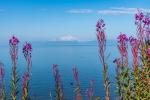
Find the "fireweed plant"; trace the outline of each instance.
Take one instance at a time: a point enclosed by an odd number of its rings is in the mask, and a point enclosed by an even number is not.
[[[76,84],[75,93],[76,93],[75,100],[82,100],[81,90],[80,83],[78,76],[78,71],[76,67],[73,67],[73,71],[75,82],[76,80]]]
[[[4,81],[5,71],[4,73],[3,63],[0,62],[0,90],[1,88],[0,93],[1,93],[0,96],[1,100],[5,100],[5,94]]]
[[[116,79],[117,95],[116,99],[123,100],[150,100],[150,14],[146,14],[142,12],[139,10],[137,14],[135,14],[135,21],[137,36],[135,37],[132,36],[128,37],[124,33],[120,33],[120,34],[117,38],[117,47],[120,54],[120,56],[118,57],[113,61],[116,65]],[[105,91],[105,100],[110,100],[110,91],[109,93],[110,82],[108,78],[107,72],[107,64],[106,60],[107,57],[105,53],[106,51],[106,43],[105,24],[103,20],[98,20],[97,24],[96,25],[96,29],[97,35],[96,33],[98,44],[100,61],[101,61],[103,68],[104,85]],[[19,91],[18,86],[19,88],[19,77],[17,71],[18,48],[19,41],[17,37],[14,36],[13,35],[9,41],[10,50],[10,54],[12,62],[11,86],[11,96],[10,100],[20,100],[20,97],[18,95]],[[30,43],[25,43],[22,50],[27,64],[27,68],[24,72],[22,82],[22,93],[21,100],[29,100],[33,97],[30,96],[29,87],[30,75],[31,77],[32,57],[31,55],[32,51],[32,47]],[[65,100],[63,89],[63,85],[58,67],[56,64],[53,64],[52,67],[55,83],[55,100]],[[5,76],[4,67],[2,63],[0,63],[0,100],[6,100],[7,94],[5,90],[4,77]],[[76,67],[73,67],[73,73],[76,84],[75,93],[75,100],[83,100],[81,93],[81,89],[80,82],[78,76],[78,71]],[[94,98],[94,81],[90,81],[90,87],[85,90],[85,96],[86,94],[88,100],[100,100],[100,98]],[[129,64],[129,60],[128,55],[129,48],[131,48],[132,58],[132,64]]]
[[[54,64],[52,65],[53,75],[54,73],[55,86],[56,98],[54,99],[59,100],[64,100],[63,86],[60,73],[59,72],[58,65]]]
[[[86,95],[88,98],[88,100],[94,100],[94,80],[91,80],[90,82],[90,86],[86,91]]]
[[[24,74],[23,76],[22,87],[22,100],[29,100],[30,99],[29,92],[29,83],[31,72],[32,60],[31,59],[32,55],[31,57],[32,48],[31,44],[26,42],[25,45],[24,44],[22,51],[23,49],[23,53],[27,63],[27,69]]]
[[[149,58],[150,38],[150,14],[144,14],[143,12],[139,11],[138,12],[135,16],[135,24],[137,27],[137,38],[139,42],[138,45],[138,51],[139,59],[138,63],[139,63],[135,72],[134,73],[134,95],[137,97],[134,99],[138,99],[138,100],[142,99],[149,100],[150,98],[150,62]]]
[[[129,99],[136,100],[149,100],[150,98],[150,62],[149,57],[150,39],[149,35],[150,26],[149,28],[150,22],[150,18],[149,14],[144,14],[140,11],[138,11],[138,12],[135,16],[135,24],[137,27],[137,38],[131,36],[128,40],[127,36],[125,34],[121,34],[118,38],[119,39],[118,44],[119,42],[118,48],[120,52],[121,56],[121,58],[115,60],[114,62],[116,62],[117,66],[117,84],[118,94],[121,100],[131,100]],[[127,43],[129,40],[131,48],[133,61],[132,68],[127,66],[129,66],[127,62]]]
[[[120,33],[120,34],[117,39],[118,41],[117,40],[118,44],[118,49],[120,53],[121,57],[117,59],[116,58],[114,62],[117,64],[116,73],[117,73],[116,78],[117,82],[116,86],[117,84],[117,89],[118,89],[117,91],[119,96],[118,98],[122,100],[126,99],[124,100],[132,99],[131,90],[131,84],[132,86],[131,79],[130,74],[131,74],[129,70],[131,69],[128,66],[128,46],[127,44],[129,40],[127,36],[124,34]]]
[[[12,73],[11,88],[11,94],[12,100],[16,100],[17,98],[18,93],[19,93],[18,89],[18,85],[19,77],[17,74],[17,66],[18,52],[18,45],[19,41],[17,37],[13,36],[12,37],[9,41],[10,49],[10,54],[12,62]]]
[[[96,27],[97,35],[96,33],[97,37],[99,52],[99,57],[101,62],[103,66],[103,71],[104,69],[103,73],[104,81],[105,92],[105,96],[106,100],[109,100],[110,99],[110,95],[109,90],[110,84],[107,74],[107,70],[106,57],[105,53],[106,49],[106,41],[105,28],[105,24],[103,20],[102,19],[98,20],[98,21],[96,25]]]

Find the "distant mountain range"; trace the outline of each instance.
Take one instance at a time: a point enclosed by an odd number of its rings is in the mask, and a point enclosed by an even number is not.
[[[97,46],[97,41],[92,40],[90,41],[36,41],[32,42],[34,41],[30,42],[33,46],[34,47],[38,47],[41,46],[39,47],[43,46],[41,47],[45,46],[43,47],[48,46]],[[112,45],[116,45],[116,41],[112,40],[108,40],[107,43],[107,45],[110,45],[108,46]],[[6,47],[10,45],[7,44],[0,44],[1,48],[2,46],[6,46]],[[22,47],[23,43],[22,42],[18,45]]]

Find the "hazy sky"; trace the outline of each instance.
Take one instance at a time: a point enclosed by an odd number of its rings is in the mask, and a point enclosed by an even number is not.
[[[32,41],[36,41],[59,40],[93,40],[96,38],[95,35],[96,34],[95,29],[95,25],[97,21],[100,17],[104,19],[106,23],[107,28],[106,26],[107,37],[110,39],[115,39],[119,33],[120,31],[129,35],[131,34],[135,34],[134,17],[134,13],[136,12],[137,8],[141,8],[144,12],[149,11],[150,13],[150,0],[0,0],[0,43],[3,41],[7,41],[10,37],[10,36],[14,34],[22,40]]]

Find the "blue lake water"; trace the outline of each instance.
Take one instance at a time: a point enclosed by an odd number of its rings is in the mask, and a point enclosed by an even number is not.
[[[72,66],[74,65],[78,68],[79,72],[79,79],[81,83],[82,94],[84,99],[85,100],[86,100],[85,94],[85,90],[89,87],[90,80],[95,80],[95,96],[100,96],[102,100],[104,99],[105,92],[104,91],[103,69],[103,68],[99,60],[97,43],[95,42],[46,42],[42,43],[38,42],[40,43],[32,43],[33,47],[32,60],[33,64],[32,69],[32,74],[30,84],[30,94],[38,100],[50,100],[50,99],[49,95],[51,90],[53,98],[54,100],[55,93],[54,84],[54,80],[52,70],[52,64],[58,64],[58,67],[60,71],[62,80],[63,82],[64,93],[66,100],[73,100],[74,96],[75,83],[72,70]],[[115,83],[115,64],[113,64],[113,60],[119,55],[116,46],[115,42],[111,41],[110,40],[107,44],[107,50],[106,54],[110,54],[111,56],[107,59],[108,65],[108,70],[109,78],[111,82],[110,91],[111,99],[114,100],[116,95],[115,90],[116,92]],[[9,52],[9,48],[6,46],[1,46],[0,49],[0,61],[4,62],[5,68],[5,87],[8,91],[10,90],[11,68],[11,62]],[[22,74],[26,68],[26,65],[24,57],[22,53],[21,48],[19,48],[18,64],[17,65],[18,72],[20,77],[22,77]],[[73,82],[73,86],[69,84]],[[19,88],[20,86],[21,88],[21,82],[20,84]]]

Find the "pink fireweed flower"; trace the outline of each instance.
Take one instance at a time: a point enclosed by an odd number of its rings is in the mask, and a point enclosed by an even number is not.
[[[97,32],[96,36],[97,34],[97,38],[99,50],[100,57],[102,62],[104,63],[104,57],[105,59],[104,54],[104,53],[106,49],[106,41],[105,30],[104,32],[105,28],[105,24],[103,20],[101,19],[99,20],[98,21],[96,25],[96,30]]]
[[[56,92],[57,90],[56,95],[56,99],[59,100],[63,100],[63,86],[60,73],[59,72],[58,67],[57,66],[59,65],[53,64],[52,67],[55,81]]]
[[[104,21],[102,19],[98,20],[98,21],[96,25],[96,31],[100,31],[104,29],[105,25]]]
[[[146,14],[148,15],[145,15],[143,21],[144,25],[145,25],[149,26],[150,24],[150,14]]]
[[[75,79],[77,83],[79,83],[78,76],[78,71],[76,67],[73,67],[73,69],[74,79]]]
[[[150,14],[144,14],[140,11],[137,12],[139,13],[134,16],[136,16],[135,21],[135,23],[137,27],[137,32],[138,38],[140,45],[139,46],[140,48],[143,47],[145,41],[145,37],[147,37],[147,34],[144,34],[148,32],[146,31],[149,30],[150,26],[149,28],[150,22]]]
[[[138,13],[136,14],[135,15],[135,19],[140,21],[144,18],[144,14],[140,11],[138,9]]]
[[[61,77],[59,73],[59,71],[57,67],[59,65],[53,64],[53,72],[55,79],[55,81],[59,84],[61,84]]]
[[[119,42],[118,47],[118,48],[120,52],[121,56],[127,58],[128,54],[127,49],[127,45],[128,39],[126,35],[121,33],[118,37],[117,40],[118,38],[118,44]]]
[[[12,37],[9,41],[10,46],[11,45],[15,45],[13,46],[18,45],[19,41],[17,37],[13,36]]]
[[[23,53],[27,53],[26,52],[28,53],[32,51],[32,47],[31,44],[26,42],[23,48]]]
[[[105,28],[105,24],[103,20],[102,19],[98,20],[98,21],[96,25],[96,27],[97,35],[96,33],[97,37],[99,52],[99,54],[100,60],[103,66],[104,72],[103,70],[104,74],[103,72],[104,78],[105,83],[104,84],[106,96],[107,96],[111,95],[109,93],[109,81],[107,75],[107,65],[105,61],[105,57],[106,45],[106,37]]]
[[[18,56],[18,45],[19,41],[17,37],[13,36],[12,37],[9,41],[10,49],[10,53],[13,64],[17,63],[16,62],[16,60]]]
[[[94,98],[93,99],[94,95],[94,80],[91,80],[90,84],[90,88],[86,90],[86,94],[88,98],[88,100],[93,100]]]
[[[129,40],[130,42],[131,48],[133,59],[133,64],[134,70],[136,70],[138,63],[138,53],[139,41],[135,38],[131,36],[130,38],[129,36]]]
[[[128,38],[127,38],[126,34],[122,34],[122,33],[118,36],[117,40],[118,38],[118,42],[125,42],[123,43],[128,42]]]
[[[137,47],[139,43],[139,41],[135,38],[131,36],[129,38],[130,45],[133,47]]]
[[[32,45],[31,44],[26,42],[25,45],[24,44],[22,51],[23,49],[23,53],[28,65],[28,72],[31,67],[32,65],[31,56],[32,58],[31,54],[32,50]]]
[[[17,68],[16,63],[17,65],[18,51],[18,47],[19,41],[17,37],[14,36],[13,35],[9,41],[10,50],[10,54],[12,62],[13,67],[12,68],[12,78],[11,82],[13,82],[10,84],[13,84],[11,88],[12,90],[11,95],[13,100],[16,100],[18,93],[18,85],[17,87],[19,78],[17,76],[17,71],[16,73]]]

